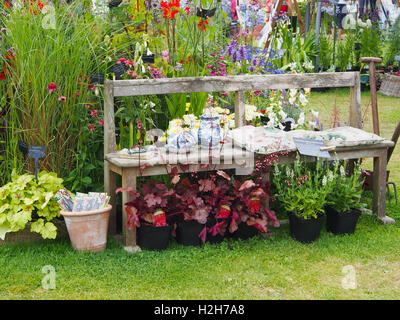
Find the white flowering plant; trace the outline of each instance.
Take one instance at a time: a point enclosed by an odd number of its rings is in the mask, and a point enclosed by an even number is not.
[[[327,203],[327,198],[332,189],[333,173],[329,168],[328,164],[319,160],[314,163],[301,162],[299,157],[293,164],[278,166],[276,163],[272,172],[272,192],[279,204],[287,213],[291,213],[306,220],[316,218],[322,214],[324,214],[324,210]]]
[[[366,204],[362,202],[363,186],[362,171],[359,164],[355,164],[354,168],[351,173],[346,167],[346,162],[342,163],[336,160],[332,171],[329,171],[332,176],[331,190],[327,197],[327,204],[336,211],[340,213],[344,213],[349,212],[353,209],[357,209],[366,207]]]
[[[262,123],[268,127],[273,128],[277,128],[284,129],[286,121],[290,121],[291,125],[290,129],[292,130],[297,128],[308,129],[308,127],[305,121],[307,115],[310,111],[308,107],[311,89],[307,88],[303,89],[277,90],[256,91],[248,96],[248,99],[252,104],[257,106],[257,115],[265,118],[269,121]]]

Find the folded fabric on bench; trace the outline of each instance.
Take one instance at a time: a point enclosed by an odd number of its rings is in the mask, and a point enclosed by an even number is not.
[[[235,146],[241,147],[255,153],[266,154],[282,151],[296,151],[297,149],[292,137],[311,139],[324,141],[327,146],[354,146],[379,143],[386,140],[379,136],[350,126],[334,128],[328,130],[320,131],[296,130],[287,132],[273,128],[248,126],[244,126],[230,131],[226,138],[233,142]]]

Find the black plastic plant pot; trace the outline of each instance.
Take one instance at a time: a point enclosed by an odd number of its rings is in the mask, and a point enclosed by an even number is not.
[[[211,243],[211,244],[220,243],[224,240],[224,236],[219,233],[218,233],[214,236],[213,237],[212,233],[207,232],[206,242]],[[218,221],[214,218],[209,218],[206,224],[207,228],[211,228],[212,227],[217,223],[221,221],[221,219],[218,220]]]
[[[137,229],[137,237],[138,245],[142,248],[148,250],[165,250],[168,246],[168,244],[171,232],[171,226],[156,227],[143,225]]]
[[[255,236],[258,234],[258,230],[253,226],[246,225],[248,224],[244,222],[243,222],[238,225],[238,229],[233,233],[231,235],[232,238],[235,239],[239,239],[246,240]]]
[[[203,9],[197,8],[196,15],[201,18],[206,19],[209,17],[213,17],[215,15],[216,9],[217,8],[209,9]]]
[[[194,220],[189,220],[191,221],[186,221],[180,222],[177,224],[176,235],[176,239],[178,243],[186,246],[200,246],[202,242],[199,236],[199,235],[204,228],[204,224],[200,224],[200,223]]]
[[[93,84],[97,83],[100,84],[104,84],[104,74],[92,74],[90,77],[90,82]]]
[[[149,55],[142,55],[142,59],[143,63],[154,63],[155,61],[155,55],[153,54]]]
[[[310,243],[318,239],[323,226],[323,224],[326,219],[326,214],[320,215],[316,218],[304,219],[299,217],[292,213],[289,214],[289,219],[290,233],[293,238],[298,241],[304,243]]]
[[[341,213],[343,212],[338,212],[329,206],[326,210],[327,219],[326,226],[327,231],[331,232],[336,235],[349,234],[354,234],[358,220],[361,214],[361,211],[357,209],[353,209],[347,212]]]
[[[109,8],[112,8],[117,7],[121,4],[122,0],[113,0],[108,3]]]
[[[120,80],[122,75],[124,74],[126,70],[123,64],[116,64],[112,66],[112,72],[114,73],[117,80]]]

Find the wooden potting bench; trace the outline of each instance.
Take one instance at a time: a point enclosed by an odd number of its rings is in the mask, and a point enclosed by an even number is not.
[[[113,208],[110,218],[109,232],[114,235],[117,229],[116,206],[116,175],[122,175],[122,187],[130,187],[137,188],[137,176],[148,176],[166,174],[166,165],[190,164],[189,170],[205,171],[223,169],[244,169],[253,166],[256,155],[234,146],[224,145],[220,151],[213,151],[212,157],[212,165],[206,167],[201,165],[211,160],[208,152],[200,151],[196,153],[157,157],[147,160],[138,160],[120,157],[116,153],[116,144],[114,110],[114,97],[197,92],[235,92],[235,122],[236,128],[245,125],[245,91],[273,89],[316,88],[337,87],[350,87],[349,125],[358,128],[362,127],[361,108],[360,72],[341,72],[336,73],[265,75],[244,75],[220,77],[201,77],[125,80],[105,81],[104,129],[104,181],[105,191],[111,195],[111,204]],[[346,159],[373,158],[374,172],[373,211],[384,224],[395,223],[393,219],[385,214],[386,177],[387,150],[395,144],[391,141],[386,140],[377,144],[349,147],[337,147],[334,154],[340,159]],[[134,252],[138,250],[136,243],[136,230],[130,230],[126,228],[127,214],[124,204],[130,200],[129,192],[122,192],[122,219],[123,241],[126,250]],[[287,163],[294,160],[289,157],[281,157],[278,163]],[[141,167],[146,163],[152,166]]]

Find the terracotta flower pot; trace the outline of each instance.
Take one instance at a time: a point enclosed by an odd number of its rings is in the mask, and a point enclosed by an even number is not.
[[[109,217],[112,206],[108,205],[107,207],[98,210],[78,212],[73,212],[61,210],[60,214],[64,217],[67,228],[72,245],[76,249],[80,251],[85,251],[98,252],[103,250],[106,248]]]

